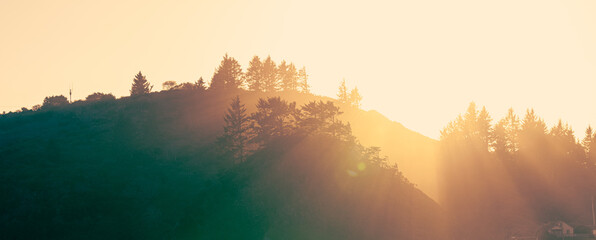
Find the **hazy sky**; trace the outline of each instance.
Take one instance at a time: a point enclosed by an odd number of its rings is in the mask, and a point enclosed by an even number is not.
[[[440,129],[465,109],[470,101],[486,106],[495,120],[501,118],[510,106],[523,115],[526,108],[533,107],[550,127],[560,118],[569,122],[579,138],[588,124],[596,124],[596,1],[503,0],[495,1],[462,0],[404,1],[240,1],[51,1],[2,0],[0,6],[0,111],[8,111],[41,103],[45,96],[68,94],[69,84],[74,86],[73,99],[81,99],[96,91],[122,96],[127,95],[134,76],[140,69],[155,86],[153,90],[160,90],[163,82],[169,80],[181,82],[196,81],[201,75],[208,81],[225,52],[238,59],[245,68],[252,55],[270,56],[278,62],[285,59],[308,69],[314,93],[335,97],[340,80],[345,77],[349,87],[357,86],[364,98],[363,108],[376,110],[414,130],[438,139]]]

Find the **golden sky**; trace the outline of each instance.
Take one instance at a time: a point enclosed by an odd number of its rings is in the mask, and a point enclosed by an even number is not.
[[[208,81],[225,52],[241,61],[245,68],[252,55],[270,56],[278,62],[284,59],[307,67],[314,93],[335,97],[341,79],[345,78],[349,87],[357,86],[364,98],[363,108],[376,110],[414,130],[438,139],[440,129],[464,110],[470,101],[486,106],[495,119],[501,118],[511,106],[521,115],[530,106],[551,126],[560,118],[569,122],[579,138],[588,124],[596,124],[596,1],[507,0],[491,1],[466,0],[402,1],[263,1],[47,1],[5,0],[0,2],[0,111],[9,111],[41,103],[45,96],[68,94],[69,84],[74,86],[73,99],[81,99],[94,92],[112,93],[117,96],[127,95],[134,76],[140,69],[155,86],[153,90],[160,90],[163,82],[169,80],[181,82],[196,81],[201,75]]]

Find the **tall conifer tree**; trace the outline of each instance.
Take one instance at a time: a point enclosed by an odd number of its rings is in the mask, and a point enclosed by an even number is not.
[[[242,69],[240,65],[236,59],[225,54],[223,59],[213,75],[210,87],[210,89],[218,90],[221,89],[237,89],[243,87],[243,76]]]
[[[304,66],[298,72],[298,77],[297,75],[298,80],[298,84],[301,92],[306,93],[310,93],[310,86],[308,83],[308,75]]]
[[[249,63],[245,77],[247,83],[250,90],[255,91],[263,91],[263,77],[262,72],[263,64],[258,56],[254,56],[252,60]]]
[[[247,153],[247,145],[249,138],[248,132],[249,130],[249,119],[246,113],[245,105],[241,103],[239,98],[237,95],[233,100],[224,117],[224,122],[225,122],[223,139],[224,141],[224,148],[238,161],[243,162]]]
[[[277,70],[275,62],[272,60],[270,56],[268,56],[266,60],[263,63],[262,70],[263,90],[267,92],[272,92],[277,91],[277,90],[279,86],[277,75]]]
[[[298,73],[296,68],[294,64],[290,62],[285,68],[281,77],[281,81],[282,87],[285,90],[297,91],[298,89]]]
[[[134,96],[141,95],[149,93],[152,89],[153,86],[149,83],[144,75],[143,76],[140,70],[139,73],[134,77],[133,82],[130,92],[131,96]]]
[[[345,79],[343,79],[341,83],[337,94],[339,102],[345,104],[349,103],[349,96],[348,91],[346,85]]]
[[[350,92],[349,97],[349,101],[350,105],[356,108],[360,108],[361,104],[362,96],[360,95],[357,87],[356,87]]]

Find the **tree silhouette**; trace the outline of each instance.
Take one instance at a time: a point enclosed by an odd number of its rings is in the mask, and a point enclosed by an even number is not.
[[[294,63],[290,63],[286,76],[284,80],[284,89],[287,90],[298,91],[299,84],[298,80],[298,73]]]
[[[297,79],[298,77],[298,85],[300,89],[300,92],[305,93],[310,93],[310,86],[308,83],[308,75],[304,66],[298,72]]]
[[[279,80],[281,83],[281,87],[283,90],[287,90],[296,91],[298,88],[298,73],[294,64],[292,63],[288,64],[287,65],[285,61],[282,61],[278,68],[278,76]]]
[[[167,91],[169,90],[173,90],[176,86],[177,85],[176,81],[167,81],[162,84],[162,89]]]
[[[478,136],[477,121],[478,117],[478,113],[476,104],[473,102],[471,102],[468,107],[466,113],[464,114],[463,131],[464,129],[465,138],[470,139],[474,139],[475,141]]]
[[[519,133],[521,130],[521,124],[519,119],[512,108],[508,109],[508,113],[504,119],[504,123],[506,136],[506,147],[508,152],[512,153],[516,152],[519,148]]]
[[[188,82],[184,82],[186,83],[183,83],[176,85],[174,89],[177,90],[193,90],[197,89],[197,85],[194,83]]]
[[[243,76],[242,69],[238,61],[233,58],[228,56],[228,54],[225,54],[220,64],[214,73],[213,77],[211,82],[210,89],[216,90],[227,89],[237,89],[243,87]]]
[[[262,72],[263,90],[267,92],[273,92],[278,90],[279,85],[277,75],[277,70],[275,62],[272,60],[270,56],[268,56],[266,60],[263,63],[262,68]]]
[[[331,125],[336,121],[336,117],[342,113],[330,100],[325,103],[322,101],[312,101],[302,106],[301,111],[302,109],[301,116],[299,125],[307,131],[312,132],[327,128]]]
[[[163,83],[163,89],[167,91],[172,90],[205,90],[205,84],[202,78],[202,77],[195,83],[187,82],[178,84],[177,85],[175,81],[167,81]]]
[[[468,226],[476,225],[488,228],[495,227],[492,231],[502,232],[503,227],[508,227],[522,211],[526,214],[534,214],[539,221],[551,221],[561,219],[573,219],[585,212],[584,207],[574,207],[585,204],[586,196],[592,195],[596,187],[596,169],[591,157],[594,147],[595,134],[591,127],[586,128],[586,136],[580,145],[577,141],[571,128],[561,120],[547,131],[546,124],[532,109],[528,109],[522,123],[510,108],[504,119],[499,120],[493,129],[490,123],[490,117],[485,108],[478,112],[475,104],[471,103],[466,112],[449,123],[441,132],[440,149],[442,188],[445,209],[461,224]],[[495,216],[489,221],[476,217],[480,214]],[[486,135],[491,147],[488,151],[484,151]],[[497,209],[486,208],[493,205],[500,205]],[[508,208],[515,209],[510,212],[501,211]],[[483,237],[472,237],[469,239],[480,239]]]
[[[493,141],[491,144],[492,150],[498,154],[498,155],[502,156],[508,153],[509,153],[509,151],[507,147],[507,136],[505,123],[504,119],[502,119],[496,124],[495,124],[493,132]]]
[[[360,108],[361,104],[362,96],[360,95],[357,87],[356,87],[350,92],[349,97],[349,102],[351,106],[356,108]]]
[[[50,96],[45,98],[43,102],[42,108],[48,108],[66,105],[69,103],[66,97],[62,95],[57,95],[59,96]]]
[[[527,152],[541,152],[538,150],[546,146],[546,140],[547,129],[546,125],[543,120],[538,117],[535,113],[533,109],[528,109],[524,118],[522,122],[519,134],[520,143],[519,144],[520,151],[524,150]]]
[[[482,148],[487,150],[489,149],[489,145],[493,142],[493,130],[491,126],[491,122],[492,120],[489,114],[484,106],[483,106],[481,110],[478,114],[477,120],[477,124],[478,137],[479,137]]]
[[[302,130],[308,133],[322,133],[337,137],[342,140],[352,140],[351,127],[347,124],[343,124],[337,117],[343,113],[342,111],[330,101],[325,102],[321,101],[312,101],[302,106],[299,122],[298,124]]]
[[[247,145],[249,138],[249,121],[244,104],[241,104],[239,97],[237,95],[232,101],[224,117],[224,132],[222,139],[225,148],[237,161],[242,162],[245,160]]]
[[[344,104],[348,104],[350,101],[348,91],[346,85],[345,79],[343,79],[340,85],[337,96],[340,103]]]
[[[101,92],[96,92],[92,94],[91,94],[86,97],[86,101],[90,101],[88,102],[95,101],[100,101],[111,100],[115,100],[115,96],[110,93],[109,94],[99,93]]]
[[[446,142],[454,143],[463,147],[477,149],[484,153],[489,151],[489,142],[492,142],[491,137],[491,124],[490,126],[491,119],[484,107],[480,112],[478,111],[475,103],[471,102],[468,107],[466,112],[463,116],[459,116],[441,131],[441,141]]]
[[[276,70],[277,77],[277,81],[279,85],[278,88],[281,90],[285,90],[284,85],[285,85],[284,80],[284,79],[286,76],[288,69],[288,65],[285,60],[282,60],[278,66],[277,67],[277,72]]]
[[[492,147],[493,147],[494,151],[503,154],[507,153],[512,154],[518,151],[519,147],[519,139],[518,135],[521,127],[519,119],[512,108],[509,108],[506,116],[502,119],[498,121],[494,127]]]
[[[195,83],[196,87],[197,90],[202,91],[206,90],[205,82],[201,76],[198,81]]]
[[[260,98],[256,106],[258,110],[250,116],[254,120],[253,124],[253,128],[257,135],[256,137],[256,141],[267,142],[273,137],[282,136],[286,134],[289,134],[296,124],[296,119],[297,111],[295,102],[289,103],[279,97],[273,97],[266,100]]]
[[[263,64],[258,56],[255,55],[251,61],[249,63],[245,77],[249,88],[249,90],[256,91],[263,91],[263,76],[262,72]]]
[[[560,158],[568,158],[574,156],[575,160],[581,164],[586,165],[585,159],[583,158],[584,154],[583,148],[581,148],[581,145],[577,144],[573,131],[566,122],[564,125],[561,118],[556,125],[552,127],[549,133],[551,139],[551,144],[558,146],[557,149]]]
[[[586,163],[591,167],[595,167],[596,161],[596,134],[591,127],[592,126],[588,126],[585,132],[585,136],[581,143],[584,149],[586,157]]]
[[[143,76],[140,70],[139,73],[134,77],[133,82],[130,92],[131,96],[134,96],[141,95],[149,93],[152,89],[153,86],[149,83],[144,75]]]

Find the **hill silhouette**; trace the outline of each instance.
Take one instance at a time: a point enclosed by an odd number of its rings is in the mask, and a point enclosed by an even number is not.
[[[80,102],[58,107],[7,115],[0,118],[1,210],[0,223],[6,237],[12,239],[51,238],[72,239],[139,238],[270,239],[450,239],[445,224],[447,217],[436,203],[413,185],[396,168],[387,168],[363,152],[358,145],[323,136],[286,136],[277,138],[253,154],[243,163],[235,164],[220,157],[214,144],[223,131],[223,117],[232,97],[239,96],[250,112],[254,112],[257,99],[278,96],[301,105],[322,97],[294,92],[261,93],[246,91],[193,91],[180,90],[147,94],[130,98],[89,102]],[[355,120],[352,126],[355,134],[364,143],[380,146],[391,144],[395,147],[385,153],[398,156],[398,161],[422,158],[421,149],[432,149],[432,141],[382,117],[376,113],[341,107],[347,121]],[[371,120],[392,126],[388,137],[383,138],[382,144],[374,144],[374,135],[359,135],[364,128],[358,122]]]

